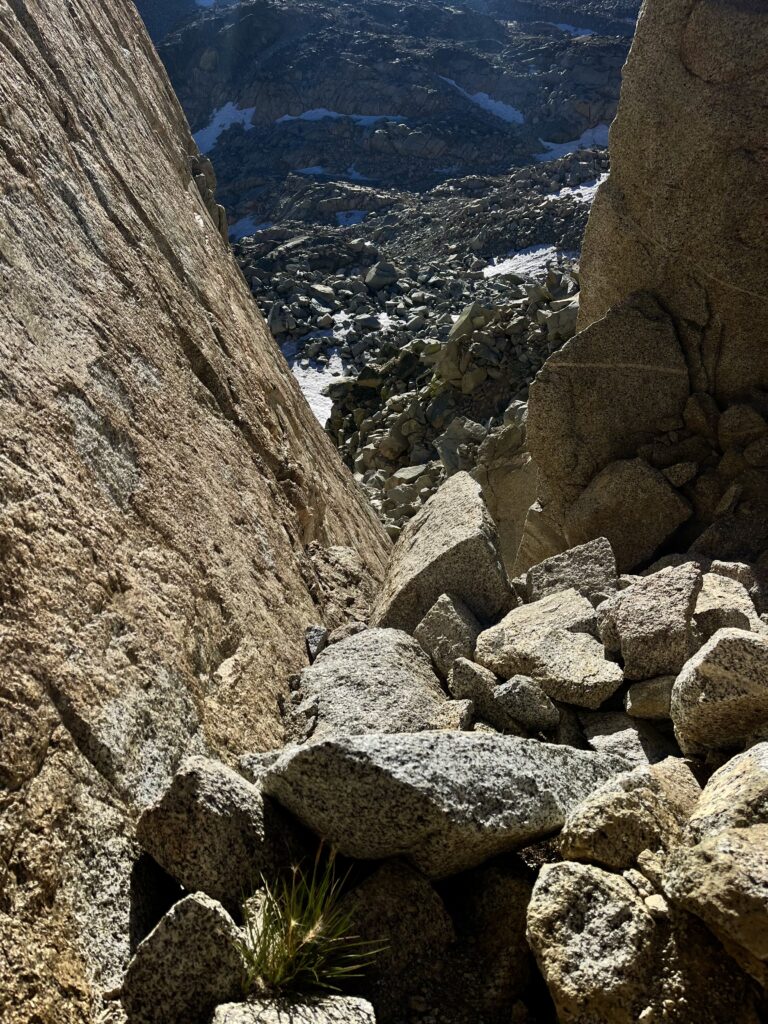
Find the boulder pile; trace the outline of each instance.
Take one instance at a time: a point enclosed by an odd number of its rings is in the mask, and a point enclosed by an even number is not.
[[[135,1024],[170,1024],[182,1000],[188,1024],[355,1021],[496,1024],[508,1022],[760,1024],[768,1005],[768,623],[753,600],[760,590],[748,565],[671,557],[636,576],[620,574],[611,544],[603,537],[550,558],[511,582],[503,567],[498,538],[477,482],[458,471],[409,520],[396,545],[370,620],[333,631],[308,627],[309,666],[295,679],[284,711],[290,742],[280,751],[241,757],[240,772],[200,757],[184,764],[159,802],[142,814],[138,833],[145,850],[190,893],[168,911],[139,945],[123,982],[123,1004]],[[357,933],[387,948],[349,997],[237,1002],[239,913],[233,886],[246,897],[259,886],[258,876],[311,853],[318,840],[328,844],[353,867],[347,901]]]

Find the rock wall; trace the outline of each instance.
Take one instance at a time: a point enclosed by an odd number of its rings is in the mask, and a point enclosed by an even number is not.
[[[768,103],[768,11],[758,0],[646,0],[625,72],[618,115],[611,131],[611,176],[597,194],[583,248],[580,334],[549,360],[531,391],[528,438],[539,472],[539,501],[529,516],[518,566],[601,532],[610,538],[624,569],[632,568],[658,551],[676,530],[676,548],[691,546],[708,555],[755,560],[766,547],[768,388],[767,316],[761,270],[768,255],[768,163],[766,159],[766,107]],[[639,460],[631,469],[612,470],[612,462]],[[641,528],[648,534],[638,546],[627,540]]]
[[[306,405],[223,242],[187,124],[132,3],[126,0],[0,0],[0,910],[0,1018],[7,1022],[109,1021],[128,953],[167,904],[169,880],[138,857],[132,825],[137,813],[161,792],[184,754],[205,751],[227,760],[283,741],[278,704],[288,675],[301,665],[304,629],[313,620],[336,626],[361,607],[387,553],[388,541]]]

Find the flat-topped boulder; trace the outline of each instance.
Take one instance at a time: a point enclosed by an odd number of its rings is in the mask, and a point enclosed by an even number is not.
[[[484,733],[424,732],[411,734],[373,734],[335,739],[287,750],[265,775],[263,789],[302,822],[345,855],[356,859],[382,859],[402,855],[431,877],[445,877],[474,866],[501,852],[518,848],[560,829],[568,810],[603,782],[627,767],[622,759],[514,737]]]
[[[496,529],[485,506],[479,485],[466,473],[460,472],[449,478],[405,527],[395,546],[387,574],[374,608],[372,624],[402,629],[411,633],[442,594],[451,594],[461,599],[482,622],[494,621],[517,603],[500,557]]]

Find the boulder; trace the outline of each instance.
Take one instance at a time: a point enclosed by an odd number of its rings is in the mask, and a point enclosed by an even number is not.
[[[477,638],[481,630],[480,624],[470,610],[461,600],[450,595],[441,595],[414,631],[414,637],[431,658],[439,673],[444,677],[448,676],[455,661],[459,658],[472,659]]]
[[[475,866],[501,852],[515,849],[561,828],[567,810],[626,764],[620,759],[519,738],[484,733],[426,732],[410,734],[375,734],[322,741],[303,748],[288,749],[265,776],[264,790],[345,856],[363,860],[404,856],[430,877],[444,877]]]
[[[177,1024],[181,1020],[194,1024],[207,1024],[216,1005],[239,998],[244,978],[244,963],[238,947],[241,935],[233,920],[220,904],[201,893],[194,893],[177,902],[138,947],[128,966],[121,992],[122,1003],[131,1024]]]
[[[688,821],[688,832],[696,842],[726,829],[748,827],[754,824],[768,824],[768,742],[763,742],[732,758],[710,777]]]
[[[627,572],[649,560],[657,550],[692,513],[691,505],[674,490],[663,475],[640,458],[613,462],[600,471],[569,508],[564,525],[564,535],[569,545],[577,545],[597,536],[604,536],[610,542],[620,571]]]
[[[381,261],[374,264],[367,273],[365,279],[365,283],[370,290],[375,292],[396,283],[399,277],[399,272],[393,264]]]
[[[620,871],[631,867],[643,850],[667,851],[682,842],[686,823],[702,791],[692,773],[682,760],[671,757],[657,764],[638,767],[603,784],[568,814],[560,839],[560,849],[566,859],[591,861],[609,869]]]
[[[600,633],[607,650],[621,655],[624,663],[624,675],[629,680],[642,680],[679,672],[694,649],[692,622],[697,599],[702,586],[702,573],[694,563],[687,563],[678,567],[669,567],[640,580],[619,593],[601,606],[598,613]]]
[[[668,739],[649,723],[640,719],[635,719],[621,712],[581,712],[580,719],[589,748],[622,757],[633,766],[643,766],[659,762],[671,755],[679,755],[679,751],[673,741]]]
[[[228,1003],[218,1006],[210,1024],[377,1024],[373,1008],[366,1000],[352,996],[326,995],[315,997],[298,997],[274,999],[257,999],[244,1003]]]
[[[590,634],[595,630],[595,613],[589,601],[574,590],[567,590],[513,610],[497,625],[481,633],[478,639],[475,656],[477,662],[505,679],[517,674],[531,677],[551,699],[564,701],[581,707],[596,708],[617,690],[624,677],[618,665],[605,659],[603,648]]]
[[[765,628],[760,621],[752,599],[742,583],[717,572],[709,572],[704,575],[702,588],[697,598],[694,614],[694,621],[702,644],[708,639],[721,628],[733,628],[763,632]]]
[[[768,640],[753,633],[735,629],[724,629],[717,632],[685,665],[675,681],[672,696],[671,713],[677,739],[685,754],[702,754],[709,750],[735,750],[742,746],[749,736],[768,725]]]
[[[309,738],[319,739],[339,733],[350,734],[369,732],[406,732],[437,728],[458,728],[464,710],[447,700],[429,659],[418,642],[401,630],[374,628],[362,631],[328,647],[319,655],[313,665],[303,671],[286,721],[290,739],[301,742]]]
[[[388,626],[412,632],[441,595],[448,593],[462,600],[482,622],[493,621],[515,604],[516,600],[499,556],[496,531],[484,504],[479,486],[467,473],[459,472],[448,479],[407,524],[397,541],[386,577],[373,611],[373,625]]]
[[[678,848],[670,857],[664,879],[665,890],[673,900],[702,919],[739,963],[764,986],[768,988],[768,824],[758,824],[743,828],[727,829],[708,836],[695,846]]]
[[[662,720],[668,720],[671,716],[671,707],[672,691],[676,676],[668,675],[633,683],[628,689],[625,699],[625,710],[628,715],[639,719]]]
[[[237,913],[244,897],[258,887],[260,875],[272,873],[279,860],[281,826],[286,825],[278,808],[265,801],[259,789],[236,772],[219,762],[199,757],[186,759],[176,773],[168,789],[158,802],[144,812],[138,822],[137,835],[144,850],[188,891],[200,890],[222,903],[232,912]]]
[[[491,671],[466,659],[458,659],[454,664],[448,682],[449,691],[455,698],[471,700],[478,717],[500,731],[516,733],[521,729],[535,731],[549,731],[557,727],[560,716],[557,708],[535,681],[523,676],[515,676],[503,682]]]
[[[573,588],[588,599],[595,607],[618,590],[618,578],[615,558],[609,542],[603,537],[589,542],[552,557],[530,568],[526,574],[526,588],[528,602],[535,602],[546,596]]]

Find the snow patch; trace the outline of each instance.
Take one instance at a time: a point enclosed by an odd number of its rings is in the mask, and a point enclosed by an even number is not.
[[[229,102],[225,106],[214,111],[210,124],[193,135],[201,153],[208,153],[216,144],[220,136],[233,125],[240,124],[247,132],[253,128],[251,121],[256,109],[255,107],[240,109],[235,103]]]
[[[545,24],[550,24],[562,31],[574,37],[592,36],[597,34],[594,30],[586,28],[582,28],[566,23],[556,23],[548,22]]]
[[[328,385],[343,374],[345,369],[337,348],[326,350],[329,358],[327,363],[302,359],[298,355],[299,346],[296,341],[291,341],[280,347],[312,411],[322,426],[325,426],[331,414],[333,403],[329,396],[324,393]],[[331,332],[315,332],[315,335],[329,336]]]
[[[248,215],[241,218],[229,227],[228,235],[231,240],[236,241],[254,234],[259,231],[269,229],[274,225],[270,222],[257,222],[255,215]]]
[[[358,210],[351,210],[349,211],[340,211],[336,213],[336,219],[339,226],[344,227],[348,227],[360,224],[367,215],[368,211]]]
[[[374,179],[360,173],[356,168],[354,164],[352,164],[346,169],[345,173],[348,178],[353,181],[373,181]]]
[[[570,154],[586,148],[607,148],[609,139],[609,124],[601,124],[587,130],[577,139],[562,143],[553,143],[542,139],[538,140],[547,151],[534,155],[534,159],[539,162],[553,160]]]
[[[329,173],[322,165],[313,165],[313,166],[297,169],[295,173],[312,176],[321,176],[326,175]]]
[[[597,179],[591,182],[585,183],[577,187],[564,187],[548,198],[565,198],[569,197],[574,199],[578,202],[588,203],[592,203],[600,186],[608,177],[608,173],[605,173]]]
[[[575,254],[562,252],[553,246],[539,245],[521,250],[509,257],[484,268],[483,273],[486,279],[505,274],[513,273],[525,278],[534,278],[546,276],[548,265],[560,263],[562,256],[574,258]]]
[[[455,89],[465,98],[477,106],[508,123],[523,124],[525,120],[524,113],[502,101],[494,99],[487,93],[481,92],[470,94],[453,80],[442,76],[438,76],[443,81],[450,85]]]

